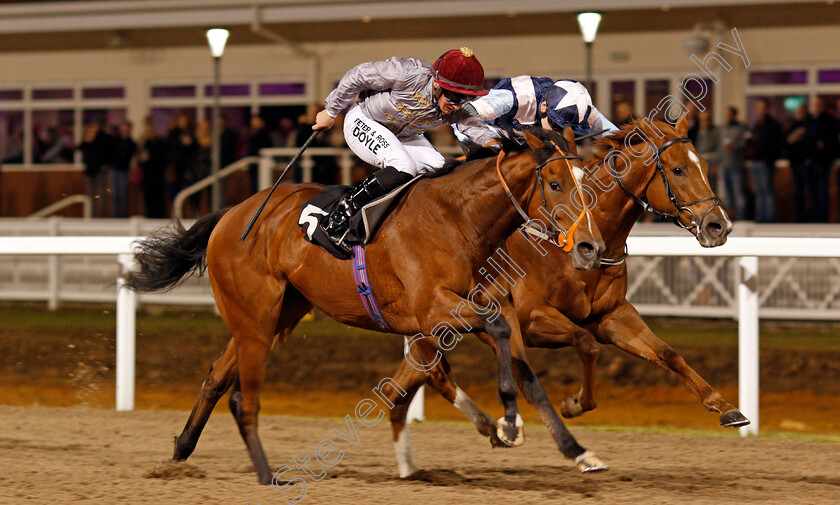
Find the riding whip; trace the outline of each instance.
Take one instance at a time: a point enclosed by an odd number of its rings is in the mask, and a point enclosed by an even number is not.
[[[277,188],[283,178],[286,174],[295,164],[310,144],[320,132],[322,130],[315,130],[305,142],[297,153],[292,159],[278,178],[263,202],[256,211],[241,235],[240,239],[244,241],[258,218],[264,209],[268,201],[273,193]]]

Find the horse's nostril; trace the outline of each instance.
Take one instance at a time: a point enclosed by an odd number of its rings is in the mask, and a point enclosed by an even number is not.
[[[723,226],[720,222],[712,221],[706,224],[707,232],[716,235],[720,235],[723,231]]]
[[[581,256],[589,258],[594,256],[596,251],[595,247],[591,243],[587,242],[579,242],[576,247],[577,251]]]

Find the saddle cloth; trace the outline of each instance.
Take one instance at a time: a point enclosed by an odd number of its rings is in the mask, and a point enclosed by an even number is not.
[[[298,223],[304,230],[305,239],[311,243],[321,246],[334,256],[343,260],[351,258],[352,254],[337,246],[332,242],[320,226],[321,220],[332,212],[343,196],[351,190],[350,186],[336,185],[326,187],[319,193],[302,205]],[[373,238],[379,226],[392,209],[404,192],[424,175],[418,175],[410,181],[386,194],[372,201],[366,205],[350,219],[348,232],[343,242],[350,247],[357,245],[365,245]]]

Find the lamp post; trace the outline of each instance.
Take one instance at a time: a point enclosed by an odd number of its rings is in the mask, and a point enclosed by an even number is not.
[[[595,12],[582,12],[577,15],[577,19],[586,48],[586,84],[591,93],[593,83],[592,80],[592,46],[597,34],[598,27],[602,17],[601,13]]]
[[[224,51],[229,34],[229,30],[218,28],[212,28],[205,33],[210,47],[214,62],[214,80],[212,126],[211,172],[214,178],[212,186],[211,199],[211,207],[213,212],[220,210],[222,197],[221,190],[221,184],[218,176],[221,161],[219,124],[220,120],[220,61]]]

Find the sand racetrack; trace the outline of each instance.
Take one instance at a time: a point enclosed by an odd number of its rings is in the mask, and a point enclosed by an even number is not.
[[[418,466],[428,471],[411,481],[397,479],[388,423],[384,421],[373,428],[357,425],[358,445],[336,439],[344,455],[341,463],[328,469],[325,479],[310,484],[302,504],[531,504],[562,503],[593,498],[589,503],[716,503],[840,503],[840,461],[836,444],[796,441],[657,434],[619,433],[572,428],[582,445],[598,452],[612,467],[607,473],[582,475],[558,455],[546,431],[537,425],[527,425],[528,443],[517,449],[491,450],[488,442],[466,424],[428,423],[411,426]],[[179,432],[188,414],[180,411],[153,412],[149,411],[119,412],[85,408],[0,407],[0,504],[126,503],[185,504],[280,504],[295,496],[297,489],[284,494],[256,484],[242,441],[229,414],[222,409],[211,418],[194,455],[185,466],[163,466],[168,478],[151,478],[158,463],[170,457],[173,436]],[[319,441],[331,437],[330,430],[345,428],[344,420],[262,416],[260,426],[263,443],[273,467],[291,466],[286,478],[303,477],[291,458],[312,455]],[[314,461],[309,464],[317,473],[322,467]]]

